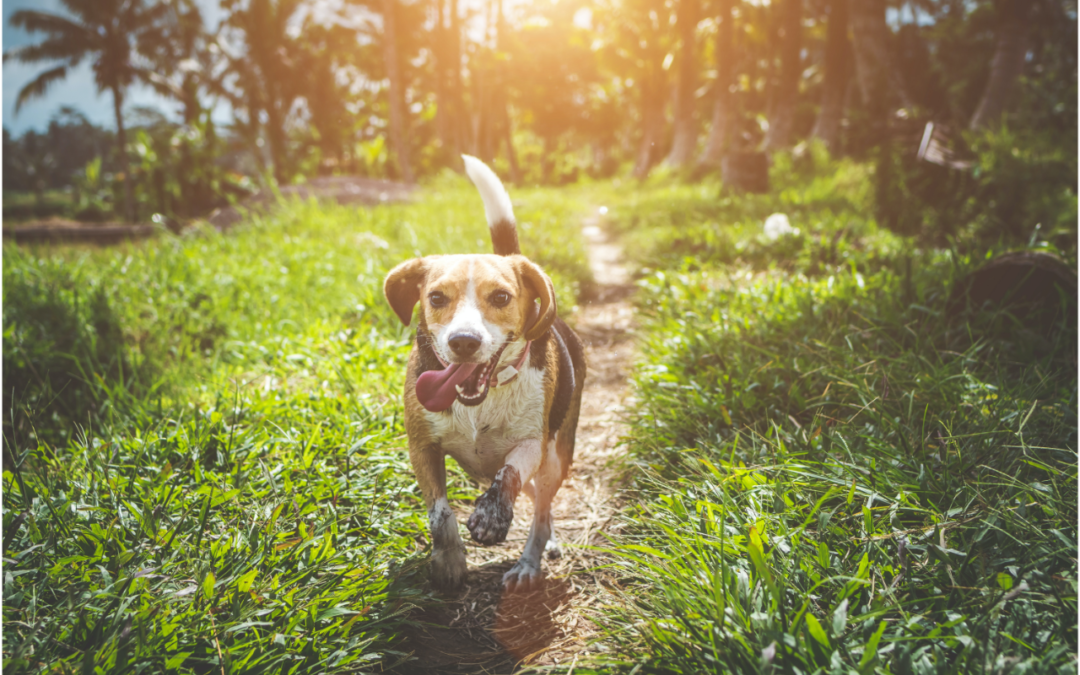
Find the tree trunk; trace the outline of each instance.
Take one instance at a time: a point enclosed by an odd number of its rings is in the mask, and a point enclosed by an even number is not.
[[[494,74],[494,65],[484,55],[477,53],[471,61],[470,71],[473,87],[473,103],[470,121],[470,134],[471,144],[469,153],[488,163],[493,159],[494,151],[492,146],[495,118],[493,114],[495,91]]]
[[[469,118],[464,99],[464,87],[462,75],[462,36],[461,21],[458,0],[449,0],[449,27],[448,44],[450,48],[448,53],[450,70],[448,74],[453,110],[452,116],[455,152],[459,153],[463,149],[471,146],[470,139]]]
[[[383,38],[384,54],[389,82],[390,138],[401,179],[409,183],[414,182],[410,159],[410,150],[407,119],[404,107],[404,84],[400,69],[400,63],[397,45],[396,24],[396,0],[383,0]]]
[[[497,101],[493,115],[498,117],[497,122],[506,147],[511,182],[521,184],[521,175],[513,142],[512,118],[508,99],[506,83],[506,63],[500,58],[496,58],[495,67],[498,75],[497,86]],[[497,57],[501,54],[502,42],[506,27],[503,0],[495,0],[497,12],[495,38],[494,42]],[[494,142],[494,152],[498,151],[499,139],[496,135]]]
[[[512,183],[521,184],[522,178],[513,141],[512,119],[510,111],[509,105],[504,105],[504,123],[503,127],[510,171],[510,179]]]
[[[495,113],[500,87],[498,80],[499,63],[496,58],[498,35],[497,25],[501,19],[501,0],[489,0],[485,5],[486,12],[484,36],[476,51],[475,64],[471,69],[474,85],[474,101],[472,134],[474,155],[489,164],[494,158],[498,139],[496,125],[501,121],[500,116]]]
[[[970,122],[970,130],[976,130],[998,123],[1012,101],[1012,92],[1023,70],[1027,50],[1029,17],[1031,2],[1027,0],[997,0],[998,26],[995,52],[991,62],[989,78],[977,108]]]
[[[719,23],[715,46],[717,75],[714,85],[714,103],[711,126],[704,150],[698,165],[704,169],[718,167],[727,149],[736,118],[735,101],[731,88],[734,78],[734,29],[733,0],[720,0],[719,15]]]
[[[266,130],[274,177],[279,184],[287,182],[291,179],[289,167],[285,122],[287,111],[283,113],[280,106],[282,98],[280,91],[274,91],[281,88],[272,86],[266,104],[267,119]]]
[[[117,127],[117,153],[120,166],[124,174],[123,188],[124,196],[123,214],[127,222],[135,222],[134,205],[132,190],[132,176],[130,163],[126,151],[126,132],[122,115],[123,93],[118,85],[111,87],[114,99],[114,111]]]
[[[885,0],[850,0],[850,14],[857,79],[869,119],[870,142],[877,148],[874,174],[875,194],[875,210],[879,223],[894,230],[898,227],[899,197],[894,184],[894,159],[889,127],[890,89],[898,90],[902,99],[906,99],[898,77],[889,77],[896,74],[888,48],[890,32],[885,19]]]
[[[647,72],[641,87],[642,136],[632,174],[634,178],[641,180],[647,177],[656,159],[657,147],[661,140],[664,124],[665,97],[663,93],[666,85],[662,69],[658,63],[649,63]]]
[[[781,58],[779,80],[775,90],[769,128],[763,144],[763,150],[771,151],[789,145],[793,131],[795,108],[802,68],[801,50],[802,46],[802,0],[785,0],[780,8],[781,16],[780,42]]]
[[[850,22],[853,35],[853,52],[855,57],[856,75],[863,101],[869,112],[873,125],[884,124],[890,107],[889,89],[896,91],[904,105],[908,105],[908,97],[890,53],[891,34],[885,18],[885,0],[850,0],[849,9]]]
[[[666,160],[667,165],[677,168],[686,168],[693,162],[697,143],[697,132],[695,96],[697,72],[696,45],[696,30],[700,15],[699,0],[679,0],[676,23],[680,38],[679,65],[677,73],[673,108],[674,126],[673,146]]]
[[[453,158],[458,150],[454,146],[452,107],[447,85],[447,80],[449,69],[449,56],[447,47],[448,33],[444,19],[445,0],[435,0],[435,24],[432,34],[433,40],[432,49],[435,64],[436,126],[436,134],[441,144],[441,161],[454,165]]]
[[[851,74],[851,47],[848,35],[848,0],[830,0],[828,10],[828,19],[824,63],[824,79],[821,105],[812,135],[822,140],[831,154],[836,155],[839,151],[839,136],[840,124],[844,110],[844,103]]]
[[[461,73],[461,33],[457,0],[435,0],[436,14],[433,49],[436,63],[437,129],[442,145],[443,160],[451,166],[460,167],[458,156],[467,146],[466,140],[469,123],[464,104]]]

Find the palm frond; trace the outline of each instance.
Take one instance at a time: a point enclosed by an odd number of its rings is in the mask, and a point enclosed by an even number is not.
[[[151,68],[135,68],[135,73],[137,78],[163,96],[176,99],[181,99],[183,95],[182,89],[174,82]]]
[[[4,53],[3,58],[5,62],[11,59],[24,63],[33,63],[43,61],[66,60],[72,67],[94,50],[93,46],[82,41],[76,40],[57,39],[53,38],[38,44],[23,46]]]
[[[33,80],[22,88],[19,93],[16,101],[15,110],[16,114],[20,111],[21,107],[30,99],[43,96],[49,86],[53,83],[66,77],[68,70],[68,65],[62,65],[44,72],[39,75]]]
[[[79,17],[85,24],[94,25],[108,23],[110,17],[114,16],[121,12],[125,1],[109,0],[61,0],[62,4],[73,14]]]
[[[9,21],[12,26],[23,29],[29,32],[43,32],[67,39],[74,39],[81,38],[87,42],[93,41],[94,32],[89,28],[65,17],[35,10],[20,10],[11,15]]]
[[[169,16],[171,11],[171,7],[164,3],[159,3],[151,6],[141,13],[141,22],[148,24],[163,20]]]

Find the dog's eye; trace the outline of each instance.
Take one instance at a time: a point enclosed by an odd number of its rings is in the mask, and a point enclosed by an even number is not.
[[[436,291],[429,294],[428,298],[432,307],[444,307],[449,301],[448,297],[440,292]]]
[[[497,291],[491,295],[490,302],[497,307],[502,307],[507,305],[510,301],[510,294],[504,291]]]

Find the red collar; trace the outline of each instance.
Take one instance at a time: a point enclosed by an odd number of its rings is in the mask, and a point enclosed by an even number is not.
[[[526,342],[525,347],[515,363],[504,366],[500,368],[489,376],[488,383],[488,388],[494,388],[501,385],[507,384],[516,378],[528,356],[531,348],[532,341]],[[504,381],[500,381],[498,376],[504,371],[511,369],[514,368],[514,373]],[[433,350],[437,358],[444,368],[449,367],[451,364],[443,360],[437,351]]]

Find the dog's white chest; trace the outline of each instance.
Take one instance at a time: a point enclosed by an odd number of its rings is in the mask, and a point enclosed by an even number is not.
[[[490,482],[504,463],[507,454],[523,440],[534,439],[542,441],[544,400],[543,371],[525,367],[513,382],[490,390],[484,402],[480,406],[466,407],[456,400],[447,413],[425,413],[433,435],[445,452],[456,460],[471,477],[482,482]]]

